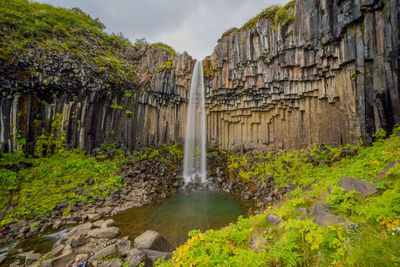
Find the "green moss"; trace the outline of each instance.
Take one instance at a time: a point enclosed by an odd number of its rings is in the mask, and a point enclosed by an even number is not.
[[[223,38],[230,35],[232,33],[234,33],[236,36],[236,34],[239,30],[239,29],[235,27],[231,27],[233,28],[230,28],[223,33],[221,37],[222,38]]]
[[[157,69],[157,73],[159,73],[165,70],[172,70],[173,68],[173,62],[171,61],[167,61],[163,63],[165,64]]]
[[[159,42],[151,44],[151,46],[157,48],[157,49],[161,49],[166,51],[172,55],[175,56],[177,56],[177,52],[170,46],[161,42]]]
[[[256,16],[250,19],[239,29],[235,28],[231,28],[224,32],[221,38],[228,36],[232,33],[236,34],[241,31],[247,31],[254,27],[259,19],[268,19],[273,22],[272,29],[277,30],[278,25],[281,24],[284,33],[292,23],[293,24],[295,19],[293,15],[295,6],[296,0],[292,0],[282,7],[278,5],[274,5],[269,7],[265,9]]]
[[[100,262],[102,262],[114,259],[118,259],[122,258],[122,256],[118,254],[114,253],[100,258],[97,260]]]
[[[121,83],[127,80],[133,80],[135,76],[129,62],[125,61],[120,52],[124,48],[131,45],[128,39],[119,34],[108,34],[104,32],[104,25],[97,19],[92,18],[81,10],[77,8],[68,9],[59,7],[54,7],[48,4],[43,4],[26,0],[2,1],[0,8],[0,28],[5,29],[4,34],[5,38],[0,38],[0,58],[10,60],[16,54],[24,54],[31,48],[38,48],[46,50],[55,50],[63,52],[67,52],[75,56],[83,58],[84,60],[98,64],[100,72],[110,68],[116,72],[113,76],[115,82]]]

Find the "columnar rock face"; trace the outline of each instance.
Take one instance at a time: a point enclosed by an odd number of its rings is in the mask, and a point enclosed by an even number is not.
[[[400,4],[398,0],[297,0],[294,10],[295,22],[284,30],[279,26],[274,28],[271,19],[259,19],[253,28],[228,35],[220,39],[212,55],[203,61],[206,88],[207,136],[209,147],[217,149],[293,149],[321,143],[335,145],[370,140],[373,132],[379,128],[391,129],[395,123],[400,123],[399,86],[399,52]],[[60,122],[68,147],[82,147],[90,152],[98,148],[104,143],[113,143],[124,148],[136,148],[140,146],[178,142],[183,143],[187,102],[191,76],[195,62],[187,53],[175,57],[166,51],[149,46],[125,48],[124,56],[136,73],[136,79],[121,82],[113,76],[113,70],[94,65],[82,58],[75,57],[67,52],[32,49],[25,55],[17,55],[12,59],[0,58],[0,152],[16,150],[18,137],[26,138],[28,149],[33,150],[34,140],[43,133],[49,134],[57,113],[61,113]]]
[[[190,77],[194,62],[190,56],[185,53],[176,57],[166,51],[147,46],[137,48],[131,47],[124,52],[127,59],[133,62],[135,66],[136,80],[120,83],[114,82],[112,70],[99,70],[99,67],[77,58],[65,52],[32,50],[26,55],[7,62],[0,61],[0,151],[14,151],[17,147],[17,139],[21,137],[26,138],[28,150],[41,133],[49,134],[57,114],[62,114],[60,121],[62,131],[57,127],[56,132],[64,134],[67,146],[83,148],[90,152],[100,147],[104,142],[132,149],[138,146],[177,142],[181,141],[183,136],[187,89],[190,85]],[[172,62],[172,66],[165,68],[165,62]]]
[[[396,123],[400,123],[399,102],[399,0],[359,0],[351,1],[323,0],[297,0],[294,12],[295,22],[285,32],[279,26],[276,31],[272,29],[272,21],[268,19],[259,19],[255,27],[249,30],[231,34],[222,38],[211,56],[204,61],[206,76],[208,119],[208,140],[213,147],[225,149],[246,148],[262,148],[291,149],[319,143],[334,145],[357,142],[364,138],[368,141],[375,130],[382,127],[388,130]]]

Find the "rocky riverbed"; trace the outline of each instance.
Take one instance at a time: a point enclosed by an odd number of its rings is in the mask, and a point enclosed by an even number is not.
[[[113,220],[109,219],[105,220],[99,220],[92,223],[88,222],[79,225],[73,228],[64,236],[55,243],[50,252],[43,255],[32,251],[21,253],[15,255],[16,261],[9,266],[39,266],[43,267],[54,266],[71,266],[75,262],[82,262],[87,261],[93,266],[104,267],[109,266],[116,267],[123,266],[123,263],[128,266],[138,266],[143,263],[146,266],[152,266],[156,260],[163,257],[168,258],[172,257],[172,247],[165,238],[153,231],[148,230],[136,238],[133,243],[127,236],[122,236],[119,228],[116,227]],[[4,256],[0,258],[0,262],[6,259]]]

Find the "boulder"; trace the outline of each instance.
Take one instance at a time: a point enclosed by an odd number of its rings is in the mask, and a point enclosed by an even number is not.
[[[153,266],[153,264],[152,260],[148,258],[148,257],[144,252],[135,248],[131,250],[127,258],[126,263],[127,261],[129,265],[127,266],[131,267],[135,267],[138,266],[142,264],[145,265],[142,267],[149,267]]]
[[[365,182],[359,179],[347,177],[343,178],[339,186],[341,187],[347,192],[355,190],[359,193],[364,197],[370,196],[378,191],[375,185]]]
[[[315,217],[313,221],[319,225],[321,226],[332,225],[346,222],[347,220],[342,217],[334,215],[329,213],[330,209],[329,207],[324,205],[320,203],[316,203],[313,208],[311,215],[311,217]]]
[[[152,250],[142,250],[147,256],[147,257],[151,259],[154,264],[158,259],[165,258],[163,259],[168,259],[172,258],[173,254],[172,252],[164,252]]]
[[[111,245],[102,249],[96,253],[90,258],[90,262],[92,262],[98,260],[100,258],[105,257],[112,254],[116,254],[116,248],[115,244],[113,245]]]
[[[265,247],[267,243],[266,238],[263,236],[253,236],[251,239],[250,243],[252,248],[255,252],[259,252],[261,250],[265,249]]]
[[[285,221],[284,220],[277,216],[271,213],[266,216],[266,220],[267,222],[275,225],[275,226],[279,226],[281,222]]]
[[[119,255],[125,256],[128,255],[131,249],[131,241],[129,240],[122,240],[115,245],[116,251]]]
[[[140,249],[146,249],[167,252],[171,251],[173,249],[172,247],[167,240],[158,233],[149,229],[135,239],[134,243],[134,247]]]
[[[392,168],[399,164],[400,164],[400,161],[392,161],[390,162],[389,162],[377,176],[374,181],[375,182],[380,182],[383,177],[387,175],[385,174]]]
[[[98,267],[122,267],[123,265],[122,261],[119,259],[112,259],[110,260],[98,263],[97,266]]]
[[[61,255],[64,248],[64,246],[62,245],[57,245],[53,246],[53,247],[51,251],[51,255],[54,257],[60,256]]]
[[[54,228],[55,230],[60,228],[62,224],[62,220],[60,219],[56,219],[58,220],[55,220],[52,226],[53,230]]]
[[[94,229],[89,231],[88,234],[89,237],[100,238],[111,239],[117,237],[119,233],[119,229],[116,227],[112,227],[108,228],[102,228]]]
[[[103,226],[104,220],[99,220],[95,222],[93,222],[93,226],[96,228],[101,228],[102,224]]]
[[[75,254],[74,254],[70,252],[68,253],[67,253],[57,257],[50,260],[50,266],[57,267],[64,267],[70,264],[72,264],[75,259]],[[46,262],[45,264],[47,264]]]
[[[107,228],[111,227],[115,225],[113,220],[111,219],[107,219],[109,220],[104,221],[101,226],[101,228]]]
[[[26,254],[25,261],[25,265],[29,265],[37,261],[38,261],[41,256],[41,254],[39,253],[35,253],[31,252],[31,253]]]

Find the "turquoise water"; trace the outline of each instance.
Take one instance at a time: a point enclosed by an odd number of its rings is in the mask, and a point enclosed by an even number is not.
[[[242,215],[246,216],[253,203],[240,201],[230,194],[218,191],[195,191],[188,193],[179,193],[175,196],[153,205],[130,209],[121,212],[115,216],[113,218],[117,225],[125,235],[129,235],[132,240],[142,233],[147,230],[153,230],[158,232],[168,240],[173,246],[177,246],[183,243],[187,240],[187,234],[190,230],[199,229],[203,231],[209,229],[218,229],[229,224],[236,221],[238,216]]]

